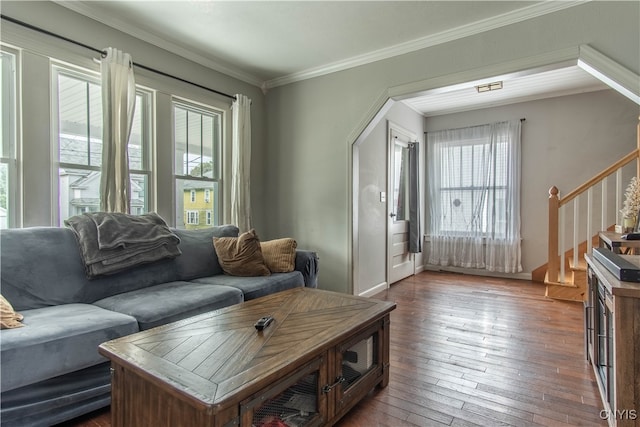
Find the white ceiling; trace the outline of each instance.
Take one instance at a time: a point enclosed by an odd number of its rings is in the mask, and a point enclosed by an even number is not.
[[[606,85],[577,66],[561,68],[502,80],[503,88],[495,91],[479,93],[473,84],[469,84],[468,87],[440,88],[434,93],[428,93],[404,100],[405,103],[415,110],[426,116],[433,116],[528,101],[607,89]],[[490,83],[496,79],[487,79],[482,83]]]
[[[55,0],[58,4],[191,60],[265,89],[380,60],[574,6],[582,1],[218,1],[194,0],[172,1],[163,0],[95,1]],[[408,101],[413,108],[427,115],[476,108],[487,103],[506,103],[508,98],[533,99],[536,91],[545,96],[605,88],[595,84],[595,79],[575,67],[569,70],[542,75],[525,77],[505,83],[503,90],[472,97],[462,92],[449,92],[436,96]]]

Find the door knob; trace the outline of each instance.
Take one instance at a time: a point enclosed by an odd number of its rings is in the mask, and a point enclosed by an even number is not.
[[[388,215],[392,218],[393,218],[397,215],[396,214],[392,212]]]

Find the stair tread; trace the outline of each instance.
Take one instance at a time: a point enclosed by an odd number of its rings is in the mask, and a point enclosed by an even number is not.
[[[585,259],[584,258],[584,254],[582,254],[582,255],[578,257],[578,263],[574,265],[574,260],[572,256],[569,260],[569,263],[570,269],[577,271],[586,271],[587,269],[587,264]]]
[[[580,287],[580,285],[568,280],[564,282],[554,281],[549,280],[548,277],[548,271],[545,275],[544,282],[545,285],[559,286],[566,287]],[[583,275],[582,278],[584,280],[578,280],[578,282],[585,282],[586,284],[586,279]],[[564,279],[570,279],[571,274],[569,272]]]

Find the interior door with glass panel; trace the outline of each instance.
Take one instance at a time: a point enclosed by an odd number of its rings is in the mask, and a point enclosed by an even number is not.
[[[414,256],[409,251],[409,207],[408,190],[409,186],[408,149],[409,142],[416,139],[415,135],[390,122],[388,126],[389,144],[388,169],[388,203],[389,211],[387,233],[387,283],[392,284],[415,273]]]

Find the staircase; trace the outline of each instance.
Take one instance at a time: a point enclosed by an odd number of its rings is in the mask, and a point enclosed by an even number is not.
[[[545,296],[549,298],[573,301],[584,301],[587,297],[587,274],[586,276],[587,265],[583,255],[587,252],[587,245],[585,240],[578,247],[578,262],[574,264],[575,260],[573,256],[573,249],[566,252],[564,257],[565,261],[565,271],[568,271],[563,282],[549,280],[548,269],[545,273],[544,282],[546,286]],[[597,235],[592,238],[592,247],[598,245],[598,238]]]
[[[640,177],[640,121],[637,133],[637,148],[566,195],[560,198],[558,188],[553,186],[549,191],[548,262],[532,272],[532,280],[545,282],[546,286],[546,296],[550,298],[575,301],[584,301],[587,297],[586,262],[583,254],[590,253],[592,248],[599,245],[598,231],[613,230],[612,222],[620,224],[619,211],[622,206],[622,194],[623,169],[626,175],[630,174],[630,169],[635,161],[635,175]],[[571,242],[567,243],[567,236]]]

